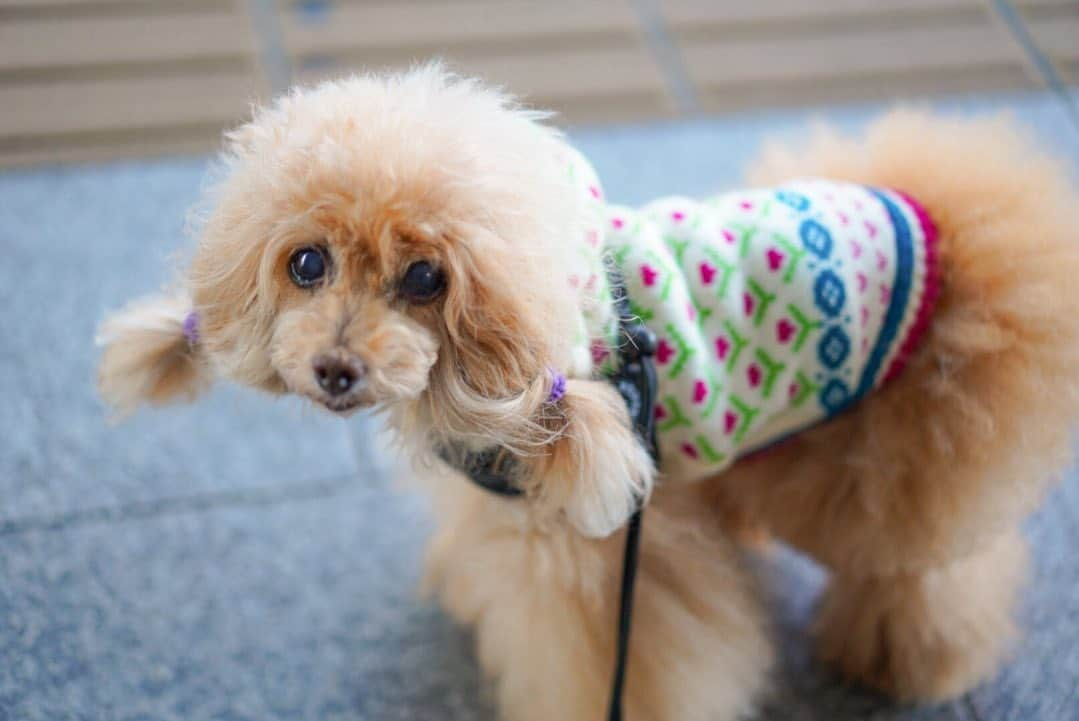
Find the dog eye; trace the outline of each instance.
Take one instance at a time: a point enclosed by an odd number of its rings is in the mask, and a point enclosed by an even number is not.
[[[432,300],[444,290],[445,284],[445,279],[442,271],[427,261],[416,261],[409,266],[401,280],[399,290],[400,294],[405,298],[414,302],[423,302]]]
[[[324,249],[317,247],[309,246],[296,250],[291,256],[288,263],[288,269],[293,282],[301,288],[308,288],[314,286],[325,276],[329,263]]]

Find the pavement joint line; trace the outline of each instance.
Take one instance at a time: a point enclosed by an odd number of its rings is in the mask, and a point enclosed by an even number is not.
[[[258,56],[262,67],[269,82],[272,94],[276,95],[287,91],[291,84],[292,70],[290,59],[285,49],[279,13],[279,4],[273,0],[245,0],[252,30],[258,40]]]
[[[989,4],[993,15],[1004,27],[1019,47],[1030,67],[1054,95],[1071,122],[1075,131],[1079,132],[1079,106],[1053,61],[1041,48],[1019,10],[1015,6],[1011,0],[986,0]]]
[[[194,495],[124,503],[114,506],[107,506],[72,511],[55,515],[17,518],[0,522],[0,537],[16,536],[32,532],[50,532],[91,525],[116,524],[129,521],[196,513],[231,508],[248,508],[274,506],[292,502],[312,501],[332,497],[358,484],[358,472],[300,483],[281,484],[266,487],[196,494]]]
[[[693,115],[701,113],[701,105],[687,65],[676,43],[671,37],[667,24],[652,0],[633,0],[632,4],[641,26],[647,46],[660,69],[679,114],[684,115]]]
[[[956,703],[961,705],[962,711],[961,721],[983,721],[983,718],[973,699],[972,692],[968,692]]]

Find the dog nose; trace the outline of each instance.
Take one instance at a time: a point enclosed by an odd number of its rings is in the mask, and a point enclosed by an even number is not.
[[[362,361],[352,356],[344,357],[333,354],[324,354],[315,358],[313,362],[313,368],[316,380],[320,388],[332,396],[339,396],[349,391],[363,375],[365,370]]]

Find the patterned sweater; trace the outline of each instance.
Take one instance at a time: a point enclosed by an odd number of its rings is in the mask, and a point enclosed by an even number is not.
[[[664,471],[693,479],[717,472],[744,455],[766,447],[803,428],[832,417],[899,372],[929,320],[937,291],[934,225],[922,207],[901,192],[817,179],[795,181],[777,188],[736,191],[702,201],[678,197],[663,198],[636,209],[607,204],[591,166],[576,154],[567,160],[587,218],[581,255],[585,265],[568,279],[582,298],[581,345],[587,346],[593,374],[611,361],[609,299],[601,264],[612,261],[624,277],[632,309],[658,336],[657,368],[659,383],[656,419]]]

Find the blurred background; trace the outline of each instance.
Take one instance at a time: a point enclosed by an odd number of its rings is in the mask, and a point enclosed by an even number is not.
[[[594,162],[613,201],[634,204],[664,194],[702,195],[735,184],[765,141],[798,137],[819,119],[853,134],[897,101],[925,104],[951,116],[1007,112],[1079,178],[1079,0],[301,0],[0,0],[0,721],[190,721],[401,720],[494,721],[493,707],[466,634],[417,592],[430,516],[422,497],[392,487],[409,476],[407,464],[386,450],[375,418],[333,419],[304,405],[221,384],[196,404],[144,412],[113,426],[95,393],[95,326],[107,312],[170,281],[186,246],[185,217],[197,200],[222,129],[243,120],[251,104],[289,86],[358,69],[399,67],[436,56],[560,113],[572,141]],[[999,676],[952,703],[924,708],[901,708],[862,689],[846,687],[812,661],[809,625],[825,579],[814,563],[779,548],[761,560],[782,657],[773,693],[759,711],[761,721],[1071,721],[1079,717],[1079,471],[1073,469],[1027,529],[1034,550],[1031,577],[1020,612],[1025,634]]]
[[[503,84],[536,105],[554,108],[573,124],[670,118],[768,107],[931,96],[957,92],[1013,90],[1043,86],[1046,61],[1067,81],[1079,66],[1079,13],[1075,0],[601,0],[281,0],[0,0],[0,167],[150,154],[203,152],[215,146],[221,128],[242,118],[250,102],[287,87],[360,68],[397,67],[438,54],[462,71]]]

